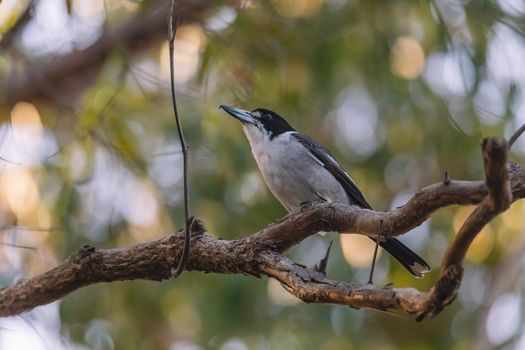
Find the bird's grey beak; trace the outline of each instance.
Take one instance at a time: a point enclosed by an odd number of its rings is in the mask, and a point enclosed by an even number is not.
[[[239,120],[243,123],[255,124],[256,122],[256,118],[248,111],[226,105],[220,105],[219,109],[222,109],[235,118]]]

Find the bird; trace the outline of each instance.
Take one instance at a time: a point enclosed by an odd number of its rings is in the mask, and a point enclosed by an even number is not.
[[[337,161],[328,149],[310,137],[297,131],[282,117],[269,109],[261,108],[250,111],[222,104],[220,108],[242,123],[243,129],[251,147],[252,153],[264,180],[267,186],[280,203],[290,212],[300,209],[305,203],[324,202],[336,202],[368,209],[372,209],[361,191],[353,180]],[[408,270],[413,275],[418,278],[422,277],[431,270],[429,265],[420,257],[396,238],[378,236],[369,238],[374,240]],[[374,270],[372,264],[371,277]]]

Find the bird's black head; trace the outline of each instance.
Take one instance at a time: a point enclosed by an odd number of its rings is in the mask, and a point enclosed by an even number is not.
[[[262,108],[257,108],[251,112],[252,116],[256,117],[266,130],[270,132],[273,137],[277,136],[285,132],[290,131],[295,131],[294,129],[286,120],[276,113],[270,110]]]
[[[270,110],[262,108],[258,108],[250,112],[240,109],[224,105],[219,106],[232,116],[239,120],[244,124],[252,125],[267,133],[271,139],[279,135],[289,131],[295,131],[293,127],[283,118],[276,113]]]

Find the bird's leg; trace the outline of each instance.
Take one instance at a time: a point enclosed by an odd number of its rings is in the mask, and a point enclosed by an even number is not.
[[[300,203],[301,211],[307,210],[308,209],[319,203],[323,203],[328,201],[322,196],[318,193],[316,191],[315,196],[317,197],[311,200],[307,201],[305,201]]]
[[[379,244],[381,238],[382,232],[382,225],[383,221],[381,220],[380,219],[379,227],[374,250],[373,259],[369,277],[368,284],[373,284],[373,275],[376,261]]]

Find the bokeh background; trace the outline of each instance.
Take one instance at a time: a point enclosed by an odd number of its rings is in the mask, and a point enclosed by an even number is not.
[[[510,136],[525,120],[525,4],[522,0],[462,1],[313,0],[231,1],[187,0],[175,45],[175,74],[179,108],[189,146],[191,213],[203,220],[212,236],[233,238],[255,232],[286,214],[262,182],[239,124],[217,108],[224,103],[247,109],[263,107],[275,110],[297,128],[324,143],[359,184],[374,208],[383,211],[403,204],[417,189],[441,180],[447,170],[452,179],[483,179],[479,142],[485,136]],[[163,237],[182,226],[182,161],[169,95],[166,1],[103,0],[4,0],[0,2],[0,186],[0,282],[3,286],[48,270],[87,243],[102,248],[122,247]],[[524,299],[525,206],[520,200],[483,230],[468,253],[464,281],[457,301],[434,320],[416,324],[414,319],[399,315],[327,305],[307,305],[290,296],[273,280],[192,272],[162,283],[140,281],[93,285],[73,293],[62,300],[16,317],[0,319],[0,349],[224,349],[525,349]],[[388,256],[381,255],[375,283],[427,290],[435,280],[443,253],[472,207],[453,207],[440,210],[430,220],[400,239],[426,258],[435,270],[427,277],[417,281]],[[365,283],[373,248],[365,237],[330,234],[308,238],[286,254],[309,267],[319,261],[331,239],[335,242],[327,274],[332,278]],[[514,146],[511,158],[524,164],[525,137]]]

